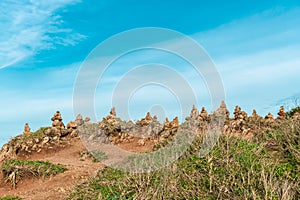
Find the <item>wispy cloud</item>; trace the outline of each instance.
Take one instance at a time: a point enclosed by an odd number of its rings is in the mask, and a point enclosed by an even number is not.
[[[22,1],[6,0],[0,1],[0,69],[14,64],[27,58],[44,49],[53,49],[57,45],[74,45],[79,41],[85,38],[85,36],[79,33],[77,33],[73,30],[68,28],[63,28],[64,21],[63,20],[58,13],[59,10],[69,5],[74,4],[79,2],[79,0],[55,0],[49,1],[27,0]]]

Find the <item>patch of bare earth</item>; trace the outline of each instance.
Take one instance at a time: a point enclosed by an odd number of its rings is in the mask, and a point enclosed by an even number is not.
[[[65,166],[68,170],[65,172],[52,177],[44,178],[33,178],[21,180],[17,185],[17,189],[14,189],[1,178],[0,183],[0,196],[5,196],[9,195],[18,196],[23,197],[21,198],[31,200],[58,199],[66,199],[71,189],[78,184],[83,182],[89,178],[96,175],[97,171],[103,168],[103,164],[93,162],[92,159],[87,159],[89,158],[83,160],[80,156],[80,152],[84,151],[85,149],[84,145],[82,144],[80,140],[76,139],[71,144],[71,145],[59,151],[50,153],[36,154],[29,157],[30,160],[39,160],[48,161],[54,164],[61,164]]]

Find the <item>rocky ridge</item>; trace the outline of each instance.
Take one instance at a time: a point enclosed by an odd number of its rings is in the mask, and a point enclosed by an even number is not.
[[[18,156],[24,156],[45,151],[49,151],[63,148],[70,143],[71,138],[79,138],[88,142],[95,142],[98,144],[113,144],[115,145],[137,141],[137,145],[144,146],[147,141],[151,141],[155,145],[166,141],[173,137],[181,126],[177,116],[171,122],[167,117],[162,124],[158,120],[156,116],[153,116],[148,112],[144,118],[135,122],[130,121],[126,122],[117,117],[116,108],[112,108],[108,116],[104,117],[101,121],[96,124],[91,123],[88,117],[84,119],[79,113],[75,120],[68,123],[65,128],[61,114],[58,110],[51,119],[52,123],[51,127],[42,128],[35,132],[31,132],[30,126],[26,122],[23,134],[11,139],[8,143],[3,146],[0,152],[0,161],[10,158],[14,158]],[[249,115],[238,106],[236,106],[233,113],[233,117],[230,117],[230,113],[224,101],[223,101],[216,113],[221,113],[224,115],[224,125],[222,131],[225,134],[241,135],[247,137],[252,137],[255,132],[277,126],[284,122],[288,118],[283,106],[281,106],[276,119],[270,112],[264,117],[259,116],[255,109],[250,117]],[[194,121],[196,125],[195,134],[205,134],[214,117],[215,113],[209,114],[203,106],[200,113],[194,105],[191,111],[190,116],[186,117],[186,121]],[[292,117],[294,119],[300,119],[300,114],[296,112]],[[92,132],[86,127],[94,127]]]

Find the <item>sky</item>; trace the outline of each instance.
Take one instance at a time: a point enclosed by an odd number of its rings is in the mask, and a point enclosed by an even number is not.
[[[211,58],[222,80],[228,109],[232,112],[236,104],[250,114],[254,108],[263,116],[271,111],[275,116],[281,104],[289,108],[295,104],[295,99],[300,98],[300,25],[300,2],[296,0],[236,1],[192,1],[168,1],[154,0],[150,1],[80,0],[54,0],[50,1],[28,0],[1,0],[0,5],[0,123],[0,146],[10,138],[21,133],[27,121],[34,132],[41,126],[51,126],[50,118],[56,110],[60,110],[65,123],[74,119],[73,100],[74,86],[81,67],[90,54],[100,43],[121,32],[144,27],[156,27],[174,30],[186,35],[198,42]],[[118,83],[126,74],[137,67],[153,63],[167,66],[182,77],[194,91],[199,108],[205,106],[209,111],[211,107],[210,93],[203,78],[196,73],[190,64],[177,56],[166,52],[150,49],[145,49],[129,53],[112,63],[99,82],[95,92],[95,111],[99,121],[109,112],[109,108],[123,99],[110,100]],[[147,84],[133,91],[128,106],[131,120],[142,118],[148,110],[162,118],[167,117],[172,118],[181,113],[180,99],[167,87],[157,84]],[[154,76],[163,72],[151,67],[147,69],[147,76]],[[166,80],[174,81],[174,77],[162,76]],[[178,80],[178,88],[182,88],[183,82]],[[144,73],[135,75],[143,80]]]

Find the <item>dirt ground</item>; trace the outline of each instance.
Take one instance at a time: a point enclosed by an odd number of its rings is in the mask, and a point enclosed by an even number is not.
[[[16,189],[13,189],[10,184],[5,183],[2,176],[0,180],[0,197],[7,196],[7,195],[18,196],[26,200],[44,200],[48,199],[51,200],[56,199],[54,200],[66,199],[75,186],[85,181],[89,178],[95,176],[98,171],[104,168],[104,165],[100,163],[94,162],[89,158],[82,159],[79,153],[87,150],[79,139],[77,139],[72,141],[71,145],[56,152],[48,153],[41,153],[30,156],[28,160],[39,160],[48,161],[55,164],[62,164],[68,169],[66,172],[47,178],[26,178],[18,183]],[[153,143],[148,140],[144,146],[139,146],[137,143],[138,139],[132,142],[117,145],[125,150],[137,153],[140,152],[147,152],[152,151]]]

